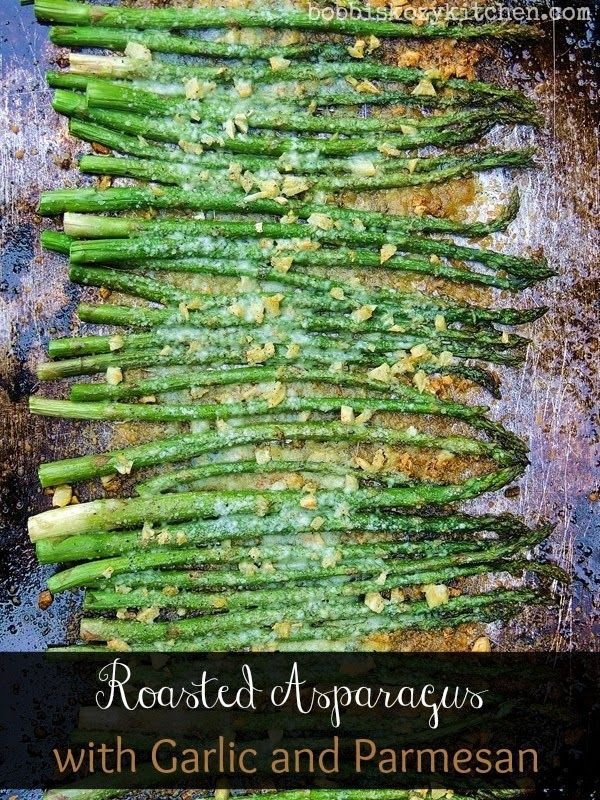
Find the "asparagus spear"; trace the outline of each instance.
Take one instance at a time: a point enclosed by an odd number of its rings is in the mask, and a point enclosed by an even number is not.
[[[216,432],[196,434],[186,434],[167,439],[127,448],[98,456],[86,456],[43,464],[38,471],[43,487],[60,485],[118,473],[125,463],[129,471],[159,464],[187,460],[208,453],[250,444],[263,445],[270,442],[307,441],[362,443],[374,443],[413,448],[442,449],[457,455],[492,458],[499,464],[507,465],[515,463],[515,454],[495,444],[460,436],[438,437],[419,432],[326,422],[318,423],[305,423],[259,424]]]
[[[532,166],[530,151],[520,150],[503,152],[493,150],[450,159],[432,159],[432,161],[442,161],[442,167],[411,171],[404,169],[399,171],[385,170],[373,175],[364,175],[350,170],[348,175],[319,177],[306,181],[306,191],[310,193],[342,191],[346,189],[369,190],[396,188],[442,183],[477,172],[500,168],[524,168]],[[80,160],[80,169],[85,173],[113,175],[188,187],[208,186],[211,191],[215,192],[215,183],[227,176],[218,173],[206,175],[194,165],[104,156],[83,156]],[[264,203],[263,207],[280,216],[284,204],[287,211],[289,202],[277,203],[278,208],[272,203]],[[228,202],[243,201],[243,196],[230,183],[228,189],[233,195]],[[280,172],[265,175],[281,181]],[[229,198],[225,197],[221,203],[226,204]],[[288,207],[295,210],[293,204]],[[252,204],[247,208],[252,211]]]
[[[74,27],[51,27],[49,35],[50,41],[60,47],[79,47],[102,48],[124,51],[130,42],[141,44],[153,52],[174,53],[228,59],[268,60],[274,57],[282,57],[286,59],[302,59],[316,57],[323,59],[335,59],[347,56],[344,46],[323,43],[287,45],[259,45],[235,44],[210,40],[202,38],[173,35],[165,31],[105,28],[94,25],[88,26],[78,25]]]
[[[294,267],[342,267],[371,268],[430,275],[459,283],[473,283],[515,291],[536,282],[537,277],[510,276],[506,278],[495,274],[483,273],[469,269],[458,268],[420,256],[394,256],[383,263],[380,254],[364,248],[352,249],[340,246],[335,249],[301,250],[294,249],[282,252],[264,242],[257,244],[251,240],[239,241],[218,237],[210,239],[203,237],[195,241],[194,249],[195,255],[239,260],[243,263],[271,261],[272,257],[292,255]],[[144,258],[121,254],[122,243],[111,242],[104,249],[100,244],[101,252],[95,255],[95,263],[109,262],[117,265],[125,260],[129,264],[144,263]],[[41,237],[43,247],[65,254],[69,254],[73,239],[61,233],[45,230]],[[161,262],[168,267],[169,251],[156,254],[155,249],[149,248],[153,263],[159,268]],[[178,257],[173,263],[190,264],[194,259]]]
[[[318,16],[299,11],[253,10],[229,8],[175,8],[153,9],[99,6],[77,3],[66,0],[35,0],[36,16],[39,22],[66,25],[100,25],[109,28],[126,28],[167,30],[201,28],[255,27],[276,29],[289,28],[337,33],[349,35],[400,38],[413,38],[448,37],[462,39],[489,37],[516,38],[531,38],[536,36],[536,29],[526,26],[501,23],[493,24],[440,26],[436,25],[416,25],[376,20]]]
[[[238,385],[269,382],[296,383],[316,383],[337,386],[341,388],[360,388],[370,392],[414,401],[423,396],[414,389],[393,378],[388,382],[372,379],[364,373],[356,372],[333,372],[320,367],[264,366],[254,367],[238,367],[226,370],[192,371],[184,371],[143,380],[112,385],[108,384],[74,384],[71,388],[71,399],[75,401],[124,400],[188,389],[211,386]]]
[[[386,606],[383,614],[374,614],[365,606],[354,606],[350,609],[341,610],[342,616],[319,623],[300,615],[290,621],[299,623],[283,637],[284,642],[345,638],[360,648],[360,640],[374,634],[412,628],[427,630],[474,621],[481,622],[516,614],[526,604],[538,604],[542,601],[537,593],[529,590],[499,590],[481,595],[465,595],[450,600],[448,604],[430,610],[425,603],[415,603],[408,606]],[[207,625],[210,618],[183,619],[175,623],[156,623],[150,624],[113,620],[81,620],[80,635],[87,642],[116,640],[146,645],[147,649],[153,650],[157,643],[174,642],[176,646],[187,642],[197,648],[216,650],[238,649],[245,646],[276,645],[282,637],[270,630],[240,626],[237,630],[219,632],[219,627]],[[285,614],[280,612],[277,622],[285,620]]]
[[[181,165],[195,166],[202,170],[229,170],[233,163],[242,169],[264,174],[270,170],[274,172],[304,174],[354,174],[364,167],[365,158],[379,170],[388,171],[397,171],[405,168],[414,172],[427,172],[438,168],[462,166],[464,159],[459,156],[443,155],[433,157],[411,158],[396,156],[391,157],[379,152],[369,153],[364,157],[337,158],[331,157],[317,157],[313,155],[285,153],[278,158],[261,155],[232,155],[207,151],[195,144],[191,148],[200,152],[189,152],[188,144],[183,140],[177,147],[149,142],[136,136],[130,136],[115,130],[78,119],[71,119],[69,125],[71,134],[86,141],[101,144],[117,152],[152,160],[171,162]],[[282,214],[279,207],[278,215]]]
[[[166,593],[156,590],[131,590],[125,597],[121,592],[106,590],[91,590],[87,592],[84,601],[84,611],[91,612],[118,610],[125,608],[136,609],[151,607],[162,609],[184,609],[188,611],[216,612],[220,608],[235,611],[253,608],[284,608],[309,602],[324,603],[328,601],[336,601],[338,597],[355,597],[370,592],[382,591],[381,584],[372,579],[368,581],[349,581],[345,584],[331,583],[311,587],[309,592],[305,586],[296,589],[290,586],[280,589],[273,588],[234,592],[225,595],[221,593],[189,592]],[[495,565],[479,563],[427,570],[425,564],[411,575],[393,576],[394,588],[423,584],[443,584],[459,578],[482,574],[486,569],[490,571],[517,572],[522,570],[527,562],[502,562]]]
[[[120,187],[101,190],[89,188],[62,189],[41,193],[38,210],[42,216],[52,216],[64,213],[111,213],[131,210],[162,209],[181,209],[197,211],[212,211],[224,213],[250,212],[280,217],[283,209],[274,199],[247,200],[232,193],[223,194],[198,190],[193,191],[176,188]],[[285,211],[289,209],[298,217],[306,219],[315,213],[328,214],[331,218],[349,222],[358,220],[370,228],[416,232],[444,232],[473,237],[485,236],[493,232],[504,231],[515,218],[519,208],[519,191],[514,190],[506,207],[494,218],[487,222],[465,222],[427,215],[410,215],[402,216],[322,204],[288,201]]]
[[[98,500],[44,512],[29,518],[29,534],[32,541],[55,536],[63,537],[80,533],[129,528],[146,523],[150,524],[183,521],[199,517],[214,516],[217,509],[222,513],[266,513],[271,506],[287,501],[302,500],[300,493],[278,492],[276,498],[273,492],[262,493],[250,492],[220,492],[215,494],[199,492],[120,500],[112,499]],[[505,467],[481,477],[471,478],[458,485],[422,485],[412,488],[406,487],[376,491],[364,489],[348,494],[341,492],[319,492],[319,507],[325,509],[347,504],[349,508],[373,508],[421,507],[431,504],[437,505],[475,497],[481,494],[501,488],[518,477],[522,471],[522,465]],[[86,474],[111,474],[110,460],[106,455],[84,457]],[[71,478],[71,463],[57,462],[46,476],[44,485],[53,485],[56,478],[62,483]]]
[[[199,144],[210,150],[217,148],[233,153],[278,156],[289,152],[343,157],[360,153],[376,151],[382,146],[387,150],[413,150],[426,146],[454,146],[478,140],[488,129],[479,124],[446,130],[434,128],[401,135],[389,134],[382,143],[380,135],[341,138],[331,137],[327,139],[306,137],[296,138],[268,135],[225,137],[222,128],[207,129],[194,123],[168,118],[156,118],[123,112],[89,108],[85,98],[75,92],[56,90],[52,105],[57,112],[70,117],[76,117],[132,135],[177,144],[182,141]]]
[[[266,238],[279,240],[306,239],[329,245],[350,245],[379,248],[387,244],[394,246],[400,251],[480,263],[497,270],[504,270],[518,276],[544,278],[553,273],[548,270],[545,259],[531,259],[479,248],[461,246],[449,240],[433,239],[400,233],[374,230],[359,231],[330,229],[322,230],[313,225],[272,223],[264,222],[258,232],[255,223],[207,220],[140,220],[132,218],[91,217],[85,232],[89,234],[94,231],[98,234],[123,236],[144,233],[144,238],[121,243],[115,240],[73,242],[70,252],[73,263],[92,263],[121,254],[126,258],[189,255],[194,254],[194,237],[212,236],[230,238]],[[83,224],[80,219],[79,234],[83,235]],[[186,234],[191,238],[182,242],[182,234]]]
[[[225,122],[229,116],[245,115],[249,128],[289,131],[304,133],[325,133],[360,134],[404,131],[407,127],[417,130],[479,125],[489,127],[498,124],[530,124],[533,120],[531,113],[517,109],[491,108],[451,111],[439,115],[403,116],[367,118],[332,116],[315,116],[301,112],[292,104],[278,103],[273,112],[262,112],[249,102],[244,104],[239,101],[228,109],[223,103],[213,104],[203,101],[188,100],[143,90],[112,81],[95,79],[87,81],[86,99],[89,108],[170,117],[183,116],[196,121]]]
[[[402,86],[407,90],[420,84],[424,79],[439,89],[452,92],[452,96],[478,103],[497,102],[534,112],[535,104],[520,92],[493,84],[460,78],[444,77],[440,71],[387,65],[367,60],[344,60],[320,61],[310,64],[295,64],[288,67],[278,64],[277,68],[260,65],[228,67],[222,66],[193,66],[168,63],[159,60],[141,61],[141,59],[70,53],[71,72],[80,76],[160,82],[165,81],[171,85],[194,77],[218,83],[230,83],[240,78],[259,84],[331,81],[342,77],[351,79],[370,79]]]
[[[392,105],[424,109],[441,109],[454,110],[475,105],[483,108],[489,104],[489,99],[482,95],[474,99],[465,95],[426,95],[414,94],[406,89],[384,89],[367,95],[358,88],[348,86],[343,89],[314,87],[310,82],[293,83],[294,91],[287,94],[285,106],[281,104],[282,84],[259,84],[255,87],[250,86],[253,102],[268,106],[277,101],[279,113],[286,109],[307,110],[312,113],[315,108],[339,109],[349,106],[387,106]],[[224,112],[233,113],[241,108],[239,93],[224,85],[211,88],[210,97],[203,100],[203,108],[214,114],[218,108]],[[46,73],[47,83],[52,88],[86,92],[88,84],[95,79],[76,70]],[[171,100],[178,97],[185,97],[185,86],[175,83],[166,75],[166,83],[134,78],[130,83],[132,87],[154,92]],[[214,75],[216,69],[209,67],[199,67],[200,74]],[[87,59],[91,57],[73,55],[70,59]],[[524,112],[517,106],[518,117]],[[533,125],[531,114],[526,121]],[[119,78],[115,82],[119,85],[123,79]]]
[[[45,538],[36,542],[36,553],[41,563],[51,563],[90,560],[126,554],[138,549],[148,548],[162,534],[161,541],[167,542],[170,548],[200,546],[225,540],[255,542],[259,537],[278,536],[314,531],[313,522],[318,518],[321,533],[334,532],[351,538],[354,532],[370,534],[369,541],[410,536],[412,541],[439,536],[450,539],[458,538],[466,534],[493,533],[503,541],[524,537],[530,533],[521,521],[509,515],[493,516],[468,516],[462,515],[432,516],[409,516],[380,512],[362,513],[354,511],[340,517],[329,515],[324,519],[318,512],[299,508],[295,505],[283,503],[274,513],[258,517],[236,514],[209,520],[198,520],[177,525],[165,525],[158,531],[148,530],[90,533],[62,538]],[[136,487],[141,495],[156,494],[173,489],[182,491],[186,484],[174,486],[175,480],[180,475],[183,481],[196,480],[212,472],[216,475],[221,474],[216,467],[229,465],[237,468],[236,474],[249,467],[253,462],[227,462],[222,465],[205,465],[182,472],[158,476]],[[306,472],[313,473],[319,466],[324,472],[327,467],[331,474],[336,474],[335,465],[307,462],[289,468],[298,473]],[[353,475],[354,471],[348,468],[345,475]],[[286,462],[277,462],[283,467]]]

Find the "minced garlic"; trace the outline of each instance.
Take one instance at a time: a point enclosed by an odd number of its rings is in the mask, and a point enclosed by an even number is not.
[[[365,55],[365,49],[367,45],[366,41],[362,39],[357,39],[353,45],[347,48],[347,52],[354,58],[363,59]]]
[[[382,264],[386,262],[393,257],[396,253],[398,249],[396,245],[390,244],[384,244],[380,250],[380,263]]]
[[[340,419],[343,424],[352,424],[355,420],[355,416],[352,407],[346,405],[342,405],[340,411]]]
[[[384,599],[380,593],[376,592],[370,592],[366,594],[364,603],[370,610],[377,614],[381,613],[384,609],[386,604]]]
[[[269,62],[272,70],[276,72],[281,71],[286,69],[291,65],[291,61],[280,56],[274,56],[269,59]]]
[[[449,594],[448,587],[443,584],[429,584],[422,587],[428,607],[432,609],[445,604],[449,603]]]
[[[263,448],[257,448],[255,451],[255,460],[258,465],[263,465],[269,463],[271,460],[271,451],[269,447]]]
[[[68,506],[71,502],[73,495],[72,487],[69,485],[60,485],[55,488],[52,499],[52,506],[62,508]]]
[[[123,373],[120,367],[108,367],[106,371],[106,381],[108,385],[115,386],[119,384],[123,381]]]
[[[152,61],[152,52],[143,44],[136,42],[128,42],[124,52],[126,56],[137,61]]]

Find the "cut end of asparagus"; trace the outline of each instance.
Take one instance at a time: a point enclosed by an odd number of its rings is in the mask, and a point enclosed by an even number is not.
[[[125,78],[135,72],[136,62],[135,60],[126,56],[108,56],[94,55],[71,52],[69,55],[69,60],[71,72],[78,75],[83,75],[99,77]]]

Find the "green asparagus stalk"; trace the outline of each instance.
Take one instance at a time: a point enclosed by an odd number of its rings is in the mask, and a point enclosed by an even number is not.
[[[90,77],[165,82],[174,88],[184,80],[195,78],[221,83],[230,83],[240,78],[255,83],[272,83],[330,81],[344,77],[352,79],[371,79],[403,86],[407,90],[418,85],[424,80],[429,81],[436,89],[451,90],[453,95],[477,103],[495,102],[502,103],[533,112],[536,105],[520,92],[492,84],[459,78],[444,78],[439,71],[385,65],[378,62],[366,60],[345,60],[319,61],[309,64],[295,64],[288,67],[278,64],[277,68],[260,65],[228,67],[218,66],[192,66],[168,63],[161,61],[143,61],[139,59],[70,53],[70,64],[72,73]]]
[[[201,170],[228,170],[233,162],[243,169],[266,174],[269,170],[284,173],[311,174],[352,174],[359,170],[364,159],[350,158],[316,157],[310,154],[283,154],[278,159],[261,155],[236,154],[235,160],[231,154],[207,151],[195,144],[192,149],[202,149],[202,153],[188,152],[187,144],[182,140],[181,145],[176,147],[154,143],[82,120],[71,119],[69,125],[70,134],[89,142],[101,144],[117,152],[142,158],[198,167]],[[442,155],[434,157],[411,158],[395,156],[390,157],[378,152],[368,153],[368,160],[379,170],[387,171],[409,169],[418,172],[426,172],[447,166],[459,166],[465,160],[458,156]]]
[[[371,412],[440,414],[453,418],[476,421],[481,413],[480,407],[438,401],[432,396],[421,396],[413,401],[403,400],[384,400],[372,398],[342,397],[287,397],[275,406],[267,400],[253,400],[236,403],[148,404],[124,404],[105,402],[77,402],[32,396],[29,403],[31,413],[47,416],[77,419],[102,420],[151,421],[157,422],[195,420],[202,419],[210,420],[249,416],[275,415],[305,411],[313,411],[323,413],[339,413],[341,403],[353,409],[356,413]]]
[[[265,238],[281,240],[306,239],[329,245],[350,245],[379,248],[387,244],[394,246],[400,251],[479,263],[496,270],[504,270],[518,276],[544,278],[553,273],[548,270],[545,259],[531,259],[479,248],[462,246],[450,241],[384,231],[322,230],[312,225],[272,223],[264,222],[258,232],[255,223],[207,220],[140,220],[133,218],[92,217],[88,220],[85,234],[102,231],[103,235],[129,236],[143,232],[144,240],[134,239],[123,243],[110,239],[99,241],[74,241],[70,253],[73,263],[94,263],[123,253],[124,258],[183,256],[194,255],[194,238],[208,236],[231,238]],[[80,219],[80,234],[84,236],[83,223]],[[190,238],[182,242],[182,234],[187,234]]]
[[[321,624],[300,610],[290,621],[299,623],[283,638],[285,642],[303,641],[317,639],[337,639],[341,636],[356,642],[372,634],[412,628],[431,629],[473,621],[482,621],[518,613],[525,603],[531,605],[540,603],[539,595],[529,590],[498,590],[483,595],[465,595],[450,600],[448,604],[430,610],[425,602],[405,606],[390,604],[379,614],[374,614],[365,606],[354,605],[340,609],[341,616],[335,616],[335,610],[331,609],[332,618],[327,619],[326,613],[329,609],[324,608],[322,614],[325,618]],[[210,650],[233,649],[215,645],[217,641],[236,643],[238,649],[243,641],[246,646],[275,643],[282,637],[269,630],[265,630],[260,615],[241,611],[237,617],[254,621],[258,627],[244,627],[240,618],[240,628],[220,633],[219,626],[224,621],[201,617],[181,620],[175,623],[156,622],[151,625],[117,620],[87,619],[81,621],[80,636],[86,642],[116,640],[146,645],[152,651],[156,642],[192,642],[198,647],[202,642]],[[274,622],[286,620],[286,614],[279,611],[279,617]]]
[[[249,103],[244,104],[239,101],[228,109],[223,102],[212,105],[207,102],[187,100],[167,95],[162,95],[107,80],[94,79],[87,82],[86,98],[89,109],[102,109],[147,115],[171,117],[183,116],[196,121],[225,122],[230,111],[230,116],[245,115],[250,128],[289,131],[304,133],[340,133],[348,135],[380,132],[403,132],[406,127],[417,130],[479,125],[490,127],[497,124],[530,124],[534,119],[530,112],[514,109],[492,108],[451,111],[439,115],[403,116],[368,118],[309,115],[301,112],[292,104],[278,103],[274,112],[262,112]]]
[[[418,69],[411,67],[396,67],[366,60],[352,61],[337,59],[330,61],[321,60],[310,64],[296,63],[287,67],[277,63],[277,68],[260,65],[239,65],[234,68],[221,66],[194,66],[166,63],[162,61],[142,61],[138,59],[70,53],[71,73],[89,77],[99,77],[162,83],[181,94],[181,90],[178,85],[191,78],[206,80],[219,84],[235,82],[241,78],[254,84],[311,83],[335,80],[343,77],[350,80],[371,79],[400,86],[405,94],[420,102],[432,99],[432,95],[424,96],[414,89],[423,81],[427,81],[437,90],[442,89],[445,94],[433,96],[437,100],[444,98],[453,103],[471,103],[476,104],[501,103],[532,112],[531,123],[534,119],[535,105],[520,92],[492,84],[458,78],[444,78],[439,71]]]
[[[413,150],[426,146],[454,146],[478,140],[488,128],[480,124],[453,129],[429,129],[401,135],[389,134],[382,143],[380,135],[342,138],[332,137],[327,139],[306,137],[300,138],[261,135],[230,138],[224,136],[222,128],[210,130],[195,123],[165,118],[155,118],[123,112],[89,108],[85,96],[59,89],[54,93],[53,106],[57,112],[70,117],[77,117],[131,135],[176,144],[183,142],[200,144],[208,150],[218,148],[232,153],[277,156],[290,152],[328,156],[346,157],[360,153],[377,151],[380,146],[387,145],[386,149]]]
[[[257,513],[262,516],[273,505],[287,501],[302,500],[300,493],[278,492],[275,498],[273,492],[220,492],[215,495],[203,492],[123,500],[112,499],[98,500],[43,512],[29,519],[29,534],[32,541],[55,536],[63,537],[81,533],[123,529],[147,524],[183,521],[199,517],[214,516],[217,509],[220,513]],[[471,478],[458,485],[424,485],[376,491],[364,489],[348,494],[341,492],[320,492],[318,508],[338,508],[343,502],[350,508],[380,508],[421,507],[474,498],[484,493],[497,490],[517,478],[522,473],[522,465],[505,467],[481,477]],[[52,465],[42,465],[45,485],[57,485],[72,479],[72,461],[77,461],[81,473],[96,475],[112,473],[111,460],[118,456],[118,451],[110,456],[105,455],[84,457],[84,465],[77,459]]]
[[[262,445],[272,442],[298,441],[345,442],[350,444],[373,443],[412,448],[441,449],[457,455],[492,458],[500,465],[514,464],[515,455],[493,442],[486,442],[461,436],[438,437],[423,433],[359,425],[347,425],[331,422],[316,423],[292,423],[251,425],[244,428],[231,428],[225,431],[196,434],[185,434],[164,440],[127,448],[96,456],[86,456],[43,464],[39,470],[40,481],[44,487],[67,484],[102,476],[118,474],[126,465],[129,472],[158,464],[185,461],[208,453],[245,445]]]
[[[299,547],[286,561],[294,564],[303,552],[296,535],[315,531],[311,526],[316,518],[320,523],[319,532],[344,534],[346,543],[353,543],[352,532],[358,531],[360,536],[370,532],[369,544],[391,543],[398,546],[398,534],[402,538],[410,534],[410,543],[403,549],[396,547],[394,553],[426,558],[433,557],[440,548],[443,556],[474,550],[485,553],[499,544],[485,539],[470,538],[461,540],[465,532],[471,533],[490,529],[501,535],[507,553],[513,553],[535,545],[549,534],[550,530],[546,527],[534,533],[517,521],[509,529],[505,519],[492,520],[454,516],[438,518],[389,516],[378,514],[351,514],[346,517],[326,520],[315,513],[284,505],[278,513],[256,519],[243,515],[236,515],[209,521],[203,520],[176,526],[166,526],[159,531],[147,530],[128,532],[87,534],[80,536],[70,536],[65,539],[42,539],[36,543],[36,552],[41,564],[93,560],[158,549],[162,551],[212,546],[223,541],[242,541],[246,547],[266,536],[287,537],[291,548]],[[248,551],[237,549],[241,559],[248,559]],[[274,557],[261,550],[261,559],[266,560]],[[444,540],[435,540],[430,537],[440,533],[444,534]],[[223,563],[235,557],[230,553],[225,555]],[[360,550],[357,555],[366,555]]]
[[[370,534],[369,541],[410,536],[411,540],[428,539],[438,535],[451,540],[468,534],[493,533],[505,542],[530,535],[529,529],[519,520],[509,515],[493,516],[407,516],[395,514],[351,512],[343,516],[320,517],[319,512],[301,509],[296,505],[283,503],[274,513],[258,517],[236,514],[209,520],[197,520],[189,523],[162,526],[159,532],[147,528],[136,531],[129,531],[90,533],[62,538],[45,538],[36,542],[36,553],[41,563],[75,562],[122,555],[151,546],[158,536],[172,548],[177,547],[203,546],[226,540],[255,543],[260,537],[271,536],[279,537],[314,531],[312,525],[317,518],[320,532],[340,534],[351,538],[354,532]],[[208,464],[185,472],[159,476],[137,487],[141,495],[155,494],[172,489],[175,476],[181,475],[184,480],[197,479],[214,467],[214,475],[220,474],[215,465]],[[295,472],[314,472],[317,467],[328,467],[333,474],[336,465],[309,462],[295,465]],[[240,462],[225,462],[237,468],[235,474],[241,473]],[[241,462],[246,469],[254,462]],[[348,468],[346,475],[352,475],[354,471]]]
[[[364,249],[337,248],[300,251],[294,249],[282,252],[264,243],[257,244],[249,239],[242,242],[219,237],[211,239],[203,237],[195,240],[194,251],[197,256],[217,257],[246,262],[264,262],[278,256],[292,255],[294,267],[341,267],[372,268],[429,275],[459,283],[478,284],[514,291],[524,288],[537,280],[536,277],[503,277],[495,274],[483,273],[455,267],[420,256],[394,256],[383,263],[379,253]],[[122,244],[117,241],[106,245],[101,252],[95,255],[93,263],[109,262],[114,265],[124,262],[146,266],[143,258],[122,254]],[[69,254],[73,238],[53,231],[42,231],[41,241],[44,248],[65,254]],[[178,257],[175,262],[168,258],[169,252],[156,254],[153,249],[149,248],[155,268],[160,268],[162,261],[164,269],[169,269],[169,263],[180,263],[182,270],[196,259]]]
[[[509,352],[509,361],[527,346],[527,339],[517,336],[501,338],[496,331],[480,330],[433,330],[428,326],[407,322],[398,330],[390,331],[389,321],[377,322],[354,322],[342,315],[330,317],[320,320],[307,320],[296,322],[294,317],[277,316],[278,325],[253,323],[250,335],[246,326],[239,332],[236,319],[231,325],[225,318],[218,330],[206,330],[185,324],[177,326],[160,326],[146,332],[119,335],[72,337],[53,340],[48,348],[51,358],[67,358],[75,356],[146,350],[151,348],[176,347],[185,346],[198,349],[230,343],[238,348],[248,343],[248,335],[252,336],[254,344],[266,344],[281,345],[295,340],[327,350],[332,347],[340,351],[380,353],[407,352],[421,345],[426,345],[430,354],[452,351],[453,355],[460,358],[470,357],[487,358],[492,361],[504,360],[503,353]],[[341,334],[360,333],[362,338],[353,342]],[[320,333],[336,334],[333,338],[322,337]]]
[[[392,171],[386,170],[374,175],[362,175],[356,172],[341,176],[321,177],[306,182],[307,192],[334,192],[352,189],[357,191],[398,188],[440,183],[467,176],[476,172],[500,168],[524,168],[532,166],[530,152],[525,150],[503,152],[493,150],[455,158],[453,164],[447,159],[422,159],[422,161],[443,162],[440,168]],[[130,177],[167,184],[190,187],[207,186],[214,192],[216,181],[227,177],[218,173],[207,176],[194,165],[101,156],[85,156],[80,159],[80,169],[85,173]],[[256,203],[255,209],[260,213],[261,206],[269,209],[268,213],[282,216],[282,205],[295,211],[295,204],[271,202]],[[242,203],[244,196],[230,183],[227,187],[233,196],[222,198],[222,205],[235,202]],[[246,209],[253,210],[251,199]],[[273,177],[280,178],[280,173],[276,172]],[[443,167],[444,161],[450,165]],[[340,216],[348,217],[347,213]]]
[[[281,103],[281,86],[258,85],[255,89],[251,86],[253,103],[258,102],[267,107],[277,99],[279,112],[294,107],[300,111],[312,111],[317,108],[339,109],[350,106],[379,106],[400,105],[411,108],[455,110],[476,105],[482,108],[489,104],[489,98],[480,95],[476,104],[468,96],[452,95],[428,95],[414,94],[408,90],[387,89],[366,95],[357,88],[349,86],[343,89],[314,88],[311,84],[295,83],[293,93],[288,93],[285,107]],[[50,88],[86,92],[88,84],[95,79],[76,71],[48,72],[46,78]],[[204,108],[214,114],[216,109],[233,111],[240,108],[239,94],[228,86],[215,87],[210,93],[210,97],[203,101]],[[174,83],[158,84],[154,81],[134,79],[129,84],[144,91],[154,91],[170,100],[185,96],[185,86]],[[214,74],[214,68],[200,67],[200,73]],[[89,59],[89,56],[71,55],[72,60]],[[528,124],[533,124],[529,113]],[[517,106],[520,115],[524,111]],[[120,84],[122,79],[114,82]]]
[[[288,45],[257,45],[235,44],[179,35],[173,35],[165,31],[106,28],[95,26],[85,26],[79,25],[75,27],[54,27],[50,29],[49,37],[51,42],[60,47],[89,47],[124,51],[130,42],[142,44],[152,52],[169,53],[202,56],[210,58],[264,60],[274,57],[282,57],[286,59],[302,59],[316,57],[323,59],[337,59],[348,55],[343,47],[324,43]]]
[[[41,194],[38,210],[42,216],[52,216],[65,213],[79,213],[92,214],[154,209],[167,210],[180,209],[198,211],[211,211],[224,213],[253,212],[281,218],[282,205],[274,200],[247,200],[236,197],[233,193],[224,195],[213,192],[183,190],[178,188],[119,187],[101,190],[87,188],[55,190]],[[514,190],[506,207],[494,218],[487,222],[465,222],[426,215],[422,216],[412,215],[403,216],[318,204],[308,204],[290,201],[286,205],[298,218],[307,219],[314,213],[328,214],[331,218],[349,222],[358,220],[370,228],[433,233],[444,232],[473,237],[485,236],[493,232],[504,231],[515,218],[519,208],[519,191]]]
[[[154,590],[133,590],[124,595],[120,592],[105,590],[87,592],[84,601],[84,611],[93,612],[119,610],[124,608],[139,609],[150,607],[161,609],[181,609],[216,613],[219,608],[231,611],[246,610],[252,608],[287,608],[309,602],[324,603],[334,601],[339,597],[356,597],[368,592],[381,591],[381,584],[372,579],[368,581],[350,581],[343,584],[335,583],[311,586],[309,591],[306,586],[296,589],[290,586],[283,589],[273,588],[234,592],[225,595],[221,593],[165,592]],[[469,564],[429,570],[422,568],[410,575],[394,576],[395,589],[413,585],[441,584],[487,571],[521,572],[529,562],[503,562],[491,565],[487,561],[482,564]]]
[[[416,390],[392,378],[391,382],[383,382],[357,372],[333,372],[319,367],[271,366],[266,365],[257,367],[238,367],[226,370],[217,369],[198,372],[184,371],[143,380],[112,385],[108,384],[74,384],[71,388],[71,399],[75,402],[108,400],[119,401],[195,388],[275,382],[288,383],[311,383],[333,385],[342,388],[359,388],[374,394],[385,394],[392,398],[404,398],[412,402],[423,397]],[[475,407],[483,412],[485,407]]]
[[[536,30],[527,26],[500,23],[475,25],[416,25],[376,20],[318,16],[299,11],[253,10],[226,8],[174,8],[154,9],[100,6],[77,3],[66,0],[35,0],[36,16],[39,22],[64,25],[100,25],[107,28],[126,28],[167,30],[201,28],[255,27],[280,29],[285,28],[328,32],[359,36],[370,35],[386,38],[433,38],[438,37],[464,39],[487,37],[518,38],[531,38],[536,36]]]

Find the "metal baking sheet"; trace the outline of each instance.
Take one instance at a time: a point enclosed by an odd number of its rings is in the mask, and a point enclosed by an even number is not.
[[[545,551],[574,570],[574,586],[559,593],[555,609],[525,611],[516,621],[487,629],[497,648],[508,650],[600,650],[598,491],[598,247],[597,234],[598,192],[597,89],[594,83],[594,49],[599,34],[593,22],[543,22],[545,38],[527,47],[487,45],[483,61],[484,75],[521,87],[536,97],[547,122],[542,132],[509,134],[505,143],[535,142],[539,169],[515,177],[524,201],[517,220],[499,241],[514,253],[543,250],[560,275],[523,295],[518,303],[547,305],[550,312],[527,331],[533,340],[523,369],[502,369],[503,398],[493,402],[493,415],[530,442],[532,463],[521,481],[518,498],[499,495],[477,502],[477,510],[512,511],[534,523],[543,518],[556,522],[556,529]],[[49,506],[37,482],[36,469],[39,461],[71,455],[108,444],[110,431],[97,424],[71,423],[30,416],[26,409],[28,394],[36,390],[35,363],[42,359],[48,338],[76,332],[79,325],[72,312],[86,291],[69,283],[64,259],[39,251],[40,221],[35,212],[37,196],[44,189],[80,185],[83,181],[72,160],[83,147],[67,137],[65,120],[53,113],[43,75],[61,54],[48,45],[46,30],[35,23],[31,7],[21,7],[17,0],[2,0],[0,6],[1,110],[0,119],[0,229],[2,268],[0,283],[0,379],[2,562],[0,570],[0,595],[4,610],[0,622],[3,650],[40,650],[73,636],[80,599],[77,594],[60,595],[46,612],[38,608],[38,594],[52,568],[38,566],[26,535],[26,517]],[[467,648],[468,636],[453,633],[432,644],[443,649]],[[490,177],[484,184],[491,201],[506,188],[506,181]]]

